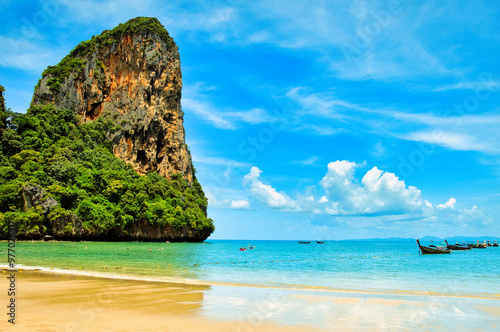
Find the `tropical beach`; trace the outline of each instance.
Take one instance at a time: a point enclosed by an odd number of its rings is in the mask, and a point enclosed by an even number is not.
[[[277,331],[298,331],[306,328],[312,331],[329,331],[333,329],[346,329],[351,331],[404,330],[459,330],[491,331],[498,327],[500,321],[499,296],[488,299],[463,296],[429,295],[406,295],[332,292],[257,288],[249,288],[245,286],[216,286],[102,278],[42,272],[25,271],[18,274],[20,293],[19,297],[18,324],[11,330],[24,331],[127,331],[141,329],[160,331]],[[0,322],[3,330],[8,327],[6,322]]]
[[[153,330],[176,331],[187,330],[228,331],[297,331],[304,328],[320,331],[343,329],[356,331],[367,330],[471,330],[487,331],[498,327],[500,322],[500,289],[497,282],[500,251],[496,248],[466,252],[454,252],[450,255],[420,255],[413,241],[327,242],[323,244],[302,245],[295,241],[254,241],[247,253],[237,250],[246,242],[211,240],[200,244],[168,243],[17,242],[18,251],[25,253],[26,264],[19,265],[17,272],[18,329],[55,330],[129,330],[145,326]],[[10,274],[5,266],[3,276]]]
[[[0,262],[0,305],[3,309],[0,331],[33,331],[500,331],[500,114],[499,20],[500,4],[481,0],[448,2],[381,0],[377,1],[229,0],[171,1],[94,0],[4,1],[0,7]]]

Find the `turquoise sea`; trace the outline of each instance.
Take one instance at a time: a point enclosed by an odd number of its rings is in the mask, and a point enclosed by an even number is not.
[[[203,243],[98,242],[16,242],[16,268],[30,267],[59,271],[70,270],[84,274],[101,273],[159,280],[174,278],[211,284],[247,284],[253,286],[350,291],[413,294],[435,292],[439,294],[487,297],[500,295],[500,247],[454,252],[448,255],[419,255],[415,242],[361,241],[328,241],[324,244],[318,244],[313,241],[309,244],[300,244],[296,241],[207,240]],[[7,263],[6,254],[4,258],[0,264],[5,267]],[[246,247],[247,251],[239,251],[239,247]],[[255,249],[248,249],[251,244]]]

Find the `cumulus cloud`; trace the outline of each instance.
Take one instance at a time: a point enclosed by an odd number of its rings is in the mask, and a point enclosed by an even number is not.
[[[452,198],[451,198],[444,204],[440,204],[436,207],[446,209],[451,209],[455,208],[456,199]]]
[[[248,201],[244,200],[231,200],[231,208],[234,209],[248,209],[250,206]]]
[[[253,196],[270,207],[275,208],[287,210],[298,210],[297,202],[292,199],[284,193],[279,192],[271,186],[265,184],[261,182],[259,178],[262,171],[256,167],[252,167],[249,174],[245,175],[243,180],[243,184],[248,186]]]
[[[327,214],[338,217],[349,218],[368,216],[379,217],[395,217],[405,221],[414,221],[419,220],[432,223],[438,221],[464,225],[472,221],[487,224],[492,219],[485,212],[475,206],[469,210],[456,208],[456,198],[450,198],[445,204],[433,204],[427,200],[423,199],[421,191],[416,186],[408,186],[393,173],[384,171],[376,167],[371,168],[361,177],[356,177],[356,170],[366,165],[344,160],[329,163],[326,175],[319,182],[320,187],[325,193],[318,200],[309,194],[301,196],[294,200],[284,192],[279,192],[269,184],[264,184],[260,178],[262,171],[256,167],[252,167],[249,174],[244,177],[243,184],[249,188],[253,197],[271,208],[297,212],[308,212],[316,214]]]
[[[380,170],[375,166],[363,176],[360,182],[354,178],[354,173],[358,166],[355,162],[344,161],[329,162],[327,174],[323,178],[320,183],[326,193],[326,198],[330,201],[328,213],[332,214],[351,215],[392,214],[401,214],[421,210],[426,207],[425,201],[421,199],[421,192],[417,188],[412,186],[406,187],[405,182],[400,180],[395,174]]]

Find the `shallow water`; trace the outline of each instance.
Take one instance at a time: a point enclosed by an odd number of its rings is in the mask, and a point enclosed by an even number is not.
[[[116,273],[142,277],[170,277],[220,283],[252,284],[258,286],[294,287],[304,289],[327,289],[355,291],[424,294],[434,292],[445,295],[491,297],[500,297],[500,247],[457,252],[447,255],[419,255],[415,242],[386,242],[348,241],[302,244],[292,241],[249,241],[209,240],[204,243],[95,242],[16,242],[16,267],[28,266],[49,267],[90,272]],[[237,250],[249,245],[254,245],[255,249]],[[0,258],[0,264],[5,265],[8,258]]]

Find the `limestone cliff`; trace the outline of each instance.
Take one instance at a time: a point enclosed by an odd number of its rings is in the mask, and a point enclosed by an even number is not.
[[[5,109],[5,105],[4,100],[3,93],[5,90],[3,86],[1,84],[0,86],[0,113],[2,113],[2,114],[6,111]]]
[[[17,225],[19,239],[39,239],[49,236],[60,240],[153,241],[204,241],[214,230],[213,221],[207,217],[207,200],[201,186],[196,179],[189,150],[186,144],[181,105],[182,79],[178,47],[157,19],[140,17],[129,21],[81,43],[56,65],[47,68],[36,86],[30,108],[24,113],[14,113],[4,108],[3,89],[0,85],[0,239],[5,238],[10,224]]]
[[[191,182],[195,176],[190,153],[186,144],[181,105],[181,92],[182,86],[181,67],[178,47],[157,19],[153,18],[135,18],[80,44],[57,65],[47,68],[35,89],[32,104],[53,104],[57,108],[66,108],[74,110],[83,122],[91,121],[99,117],[106,117],[115,123],[115,130],[109,133],[109,139],[113,144],[113,151],[116,156],[130,164],[140,173],[156,172],[168,178],[175,173],[181,173],[184,178]]]

